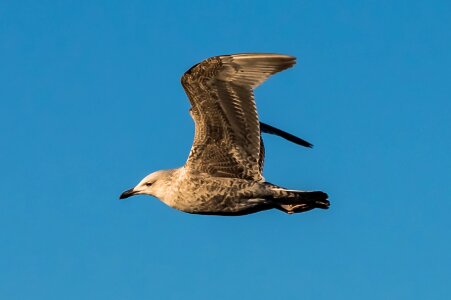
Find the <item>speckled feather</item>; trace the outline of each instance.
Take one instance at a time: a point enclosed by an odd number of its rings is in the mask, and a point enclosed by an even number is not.
[[[184,74],[181,80],[192,106],[191,112],[196,125],[194,142],[186,166],[193,169],[219,177],[230,177],[257,180],[263,180],[262,169],[264,158],[264,151],[260,136],[260,128],[258,116],[253,94],[253,89],[262,83],[271,75],[286,69],[295,64],[295,58],[287,55],[271,54],[239,54],[232,55],[212,57],[194,66]]]
[[[222,215],[243,215],[274,208],[290,213],[302,212],[315,208],[328,208],[327,194],[319,191],[310,191],[288,190],[266,182],[262,174],[265,155],[261,131],[275,134],[300,145],[311,146],[308,142],[267,124],[260,124],[252,90],[263,82],[271,75],[295,65],[295,58],[287,55],[271,54],[237,54],[209,58],[189,69],[183,76],[181,80],[192,106],[190,112],[195,122],[195,135],[193,145],[186,164],[179,169],[162,170],[149,174],[134,188],[124,192],[119,198],[124,199],[137,194],[145,194],[155,196],[169,206],[188,213]]]

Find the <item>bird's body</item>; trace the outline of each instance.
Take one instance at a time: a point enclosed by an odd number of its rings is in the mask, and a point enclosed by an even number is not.
[[[179,210],[190,213],[205,214],[216,214],[229,215],[244,214],[256,206],[267,205],[266,197],[270,194],[263,183],[242,179],[205,176],[203,173],[194,174],[188,171],[183,167],[178,169],[169,170],[159,179],[164,182],[162,185],[161,193],[157,190],[156,195],[159,199],[168,205]]]
[[[155,196],[169,206],[188,213],[220,215],[243,215],[274,208],[290,213],[302,212],[315,208],[328,208],[327,194],[317,191],[311,192],[285,189],[265,181],[262,174],[264,158],[264,148],[261,136],[262,131],[278,135],[301,145],[311,147],[308,142],[259,121],[252,90],[273,74],[290,67],[296,62],[294,57],[275,54],[238,54],[210,58],[194,66],[186,72],[182,78],[182,83],[189,97],[192,106],[190,112],[196,124],[194,143],[187,162],[182,168],[158,171],[147,176],[134,188],[122,193],[121,199],[137,194],[147,194]]]

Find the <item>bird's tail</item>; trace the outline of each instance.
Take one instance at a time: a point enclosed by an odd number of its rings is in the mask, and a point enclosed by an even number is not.
[[[274,199],[276,203],[276,208],[290,214],[302,212],[310,210],[315,208],[328,209],[330,205],[327,194],[323,192],[319,191],[307,191],[289,190],[281,188],[276,188],[272,190],[277,194]]]

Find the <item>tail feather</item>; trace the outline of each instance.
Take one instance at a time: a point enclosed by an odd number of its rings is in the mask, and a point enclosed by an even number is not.
[[[281,198],[277,199],[280,206],[279,209],[288,213],[297,213],[307,211],[315,208],[328,209],[331,203],[327,200],[329,196],[325,193],[320,191],[305,191],[283,190],[284,194]],[[279,191],[282,192],[282,189]]]

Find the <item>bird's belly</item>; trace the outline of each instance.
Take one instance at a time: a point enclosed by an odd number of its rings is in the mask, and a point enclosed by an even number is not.
[[[241,215],[268,209],[269,202],[265,199],[266,194],[260,183],[239,179],[215,178],[196,178],[186,182],[189,184],[181,184],[179,187],[173,202],[169,205],[179,210],[190,213],[199,214],[232,215]]]

